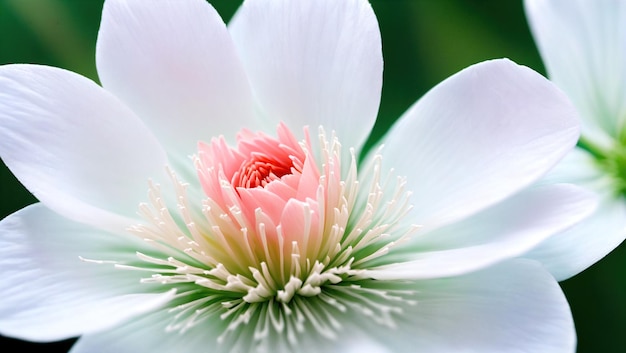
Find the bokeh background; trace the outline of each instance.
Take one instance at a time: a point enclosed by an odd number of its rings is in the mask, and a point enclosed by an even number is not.
[[[377,139],[403,111],[432,87],[447,77],[472,64],[489,59],[507,57],[545,75],[545,70],[530,34],[520,0],[370,0],[379,21],[382,34],[385,65],[383,94],[379,117],[371,141]],[[0,0],[0,64],[17,63],[36,63],[61,67],[81,74],[97,81],[94,58],[96,41],[103,0]],[[626,345],[626,248],[622,246],[594,266],[574,278],[561,283],[572,309],[578,332],[578,353],[612,352],[624,352]],[[0,218],[36,201],[9,172],[4,165],[0,163]],[[0,351],[67,352],[74,340],[42,344],[29,343],[0,337]],[[228,0],[210,1],[227,22],[241,1]]]

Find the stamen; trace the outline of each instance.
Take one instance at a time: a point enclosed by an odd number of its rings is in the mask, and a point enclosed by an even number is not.
[[[405,178],[383,175],[381,154],[376,154],[363,169],[359,171],[355,150],[350,148],[348,161],[341,152],[341,145],[333,132],[329,137],[321,127],[318,136],[319,150],[313,151],[307,129],[305,139],[299,143],[286,126],[280,125],[277,139],[247,131],[242,132],[238,150],[231,149],[222,138],[200,146],[199,154],[193,158],[205,195],[202,201],[193,201],[188,195],[189,185],[168,168],[175,204],[168,204],[159,184],[149,181],[148,202],[139,205],[139,213],[145,222],[130,227],[129,232],[144,240],[154,251],[136,253],[136,260],[127,262],[80,259],[101,264],[113,264],[116,268],[143,272],[141,282],[177,288],[178,293],[170,309],[172,320],[166,330],[183,332],[216,317],[223,321],[225,328],[217,342],[246,350],[248,343],[241,343],[234,333],[248,333],[254,342],[265,344],[267,340],[279,338],[292,345],[297,344],[299,336],[312,329],[327,339],[335,339],[342,326],[338,314],[355,311],[387,327],[395,327],[394,317],[403,313],[403,307],[416,304],[407,298],[415,293],[378,288],[379,281],[369,280],[366,270],[374,264],[384,263],[388,253],[406,240],[418,228],[401,223],[411,208]],[[284,211],[287,206],[291,207],[288,220]]]

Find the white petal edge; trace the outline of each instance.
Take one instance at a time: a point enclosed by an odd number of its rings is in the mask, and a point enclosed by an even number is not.
[[[123,238],[63,219],[39,203],[27,207],[0,221],[0,276],[3,280],[0,284],[0,334],[33,341],[53,341],[108,329],[136,316],[156,309],[172,299],[174,292],[140,294],[151,287],[139,283],[140,276],[138,272],[115,269],[112,264],[99,264],[82,261],[78,256],[99,260],[112,260],[113,255],[118,260],[134,256],[133,242],[127,242]]]
[[[98,73],[104,87],[119,97],[138,114],[166,146],[169,153],[184,161],[197,150],[197,141],[208,141],[212,137],[222,134],[230,141],[234,141],[236,133],[243,127],[254,128],[255,120],[253,100],[246,76],[224,22],[216,11],[204,0],[153,1],[149,0],[128,1],[118,0],[107,0],[104,6],[96,53]]]
[[[555,234],[570,228],[592,213],[596,206],[596,195],[573,185],[557,185],[537,186],[529,188],[506,200],[462,221],[422,234],[417,233],[411,243],[400,249],[397,255],[398,262],[367,271],[368,275],[381,280],[401,279],[425,279],[455,276],[474,271],[504,260],[520,256]]]
[[[620,133],[626,126],[626,62],[626,3],[620,0],[599,0],[595,1],[575,0],[527,0],[524,5],[531,29],[545,64],[550,78],[567,93],[580,111],[583,122],[583,136],[604,147],[608,147],[612,137],[617,139]]]
[[[501,353],[535,352],[574,353],[576,344],[576,336],[572,316],[566,299],[554,278],[539,264],[533,261],[517,259],[501,263],[478,272],[452,278],[418,281],[415,286],[417,305],[407,308],[403,320],[398,323],[399,329],[391,332],[370,325],[368,332],[395,352],[419,351],[428,353],[461,352]]]
[[[0,69],[0,155],[4,162],[26,188],[50,208],[71,219],[107,229],[125,229],[136,216],[137,205],[146,197],[148,178],[160,179],[164,174],[164,167],[167,163],[166,155],[158,141],[138,118],[116,98],[88,79],[68,71],[56,68],[34,65],[4,65]]]
[[[585,151],[577,148],[568,154],[565,159],[544,178],[539,183],[548,184],[562,182],[574,183],[594,191],[598,196],[599,204],[597,210],[589,217],[574,227],[551,237],[524,256],[541,262],[559,281],[567,279],[581,272],[598,261],[622,243],[626,237],[626,204],[623,198],[614,194],[615,187],[612,179],[600,169],[597,161]]]
[[[336,1],[332,0],[302,1],[270,0],[247,0],[228,26],[245,67],[261,111],[266,121],[274,127],[279,121],[283,121],[294,131],[300,131],[306,124],[316,131],[321,124],[329,134],[334,129],[347,152],[351,146],[359,151],[374,125],[381,97],[383,64],[381,39],[377,21],[370,4],[365,0]]]
[[[384,170],[394,169],[396,175],[407,176],[407,189],[413,192],[412,200],[415,205],[411,218],[426,229],[431,229],[466,217],[500,201],[527,186],[542,176],[574,147],[580,133],[575,110],[565,95],[546,79],[532,70],[505,59],[499,59],[476,64],[452,76],[434,88],[408,110],[384,137],[383,160]]]

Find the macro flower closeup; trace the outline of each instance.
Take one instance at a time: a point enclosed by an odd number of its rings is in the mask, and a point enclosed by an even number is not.
[[[555,265],[547,272],[543,263],[569,257],[569,250],[551,246],[551,236],[568,229],[595,210],[595,196],[568,184],[535,184],[575,146],[579,133],[576,111],[564,94],[541,75],[505,59],[477,63],[442,82],[412,106],[371,150],[363,148],[376,119],[381,94],[383,65],[380,32],[370,4],[364,0],[246,0],[227,27],[214,9],[203,0],[151,1],[106,0],[97,43],[96,63],[101,86],[73,72],[46,66],[18,64],[0,66],[0,156],[13,173],[40,201],[0,221],[0,334],[41,342],[80,336],[71,352],[200,352],[379,351],[574,352],[576,337],[570,309],[553,275],[562,269]],[[527,252],[541,252],[531,259]]]
[[[620,244],[626,237],[626,142],[626,19],[626,4],[619,0],[581,1],[527,0],[525,4],[527,16],[550,79],[568,95],[578,111],[582,122],[581,137],[577,147],[545,178],[545,182],[572,183],[594,191],[599,197],[599,204],[595,213],[577,226],[549,240],[550,244],[546,249],[560,247],[570,256],[552,257],[550,252],[541,250],[528,256],[545,258],[544,263],[559,280],[565,279],[583,270],[600,259]]]

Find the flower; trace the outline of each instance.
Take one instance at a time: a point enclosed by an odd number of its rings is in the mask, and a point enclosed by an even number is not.
[[[577,226],[550,239],[546,244],[547,248],[540,247],[527,256],[541,260],[560,281],[580,272],[603,257],[621,243],[626,237],[626,204],[624,200],[626,180],[626,129],[623,124],[626,113],[626,30],[622,27],[626,17],[626,8],[621,1],[604,0],[591,2],[579,1],[572,2],[526,0],[525,7],[530,25],[551,80],[568,95],[579,112],[582,120],[582,135],[577,147],[544,179],[544,183],[561,182],[577,184],[594,191],[599,195],[599,204],[596,212]],[[554,248],[564,249],[555,257]]]
[[[366,0],[246,1],[227,28],[213,8],[202,0],[136,1],[109,0],[105,2],[97,46],[97,66],[102,86],[62,69],[33,65],[7,65],[0,68],[0,154],[9,168],[40,201],[0,221],[0,333],[39,342],[81,335],[72,351],[161,352],[230,351],[408,351],[573,351],[576,338],[567,302],[551,274],[539,262],[522,258],[526,252],[593,211],[594,197],[570,185],[531,186],[575,145],[579,132],[575,111],[565,96],[541,75],[504,59],[475,64],[443,82],[412,106],[385,136],[380,147],[363,152],[364,143],[376,119],[382,84],[381,40],[374,13]]]

